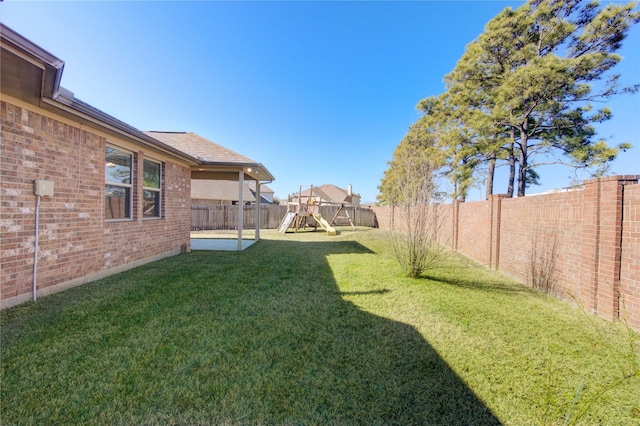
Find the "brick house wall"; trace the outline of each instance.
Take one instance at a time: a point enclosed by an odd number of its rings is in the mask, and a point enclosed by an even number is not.
[[[630,327],[640,331],[640,193],[639,176],[612,176],[584,181],[583,189],[516,198],[494,195],[487,201],[451,204],[444,219],[443,232],[450,231],[450,247],[488,267],[499,270],[521,282],[532,284],[534,265],[553,264],[553,279],[555,286],[551,293],[566,300],[579,303],[587,310],[609,320],[624,319]],[[374,207],[380,226],[383,230],[393,222],[394,208]]]
[[[93,280],[143,263],[190,250],[190,168],[160,153],[142,151],[132,143],[87,126],[8,97],[3,97],[0,107],[1,132],[0,175],[1,187],[0,244],[1,270],[0,307],[12,306],[32,298],[32,289],[35,243],[35,223],[36,201],[33,186],[35,178],[54,181],[54,196],[40,199],[37,280],[38,296],[45,295]],[[142,160],[148,155],[163,164],[162,218],[142,220],[142,179],[134,179],[133,220],[111,222],[105,220],[105,147],[107,143],[134,152],[134,176],[142,176]]]

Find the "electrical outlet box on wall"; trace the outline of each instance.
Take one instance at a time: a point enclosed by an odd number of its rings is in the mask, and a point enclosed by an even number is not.
[[[54,193],[54,182],[46,180],[34,180],[34,189],[35,195],[40,196],[45,196],[52,197]]]

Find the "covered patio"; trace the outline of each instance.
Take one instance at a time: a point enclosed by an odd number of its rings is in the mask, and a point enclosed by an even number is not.
[[[191,181],[199,179],[218,181],[231,181],[238,182],[238,212],[237,235],[234,239],[216,238],[191,238],[191,250],[223,250],[242,251],[260,239],[260,221],[261,184],[273,182],[275,178],[266,168],[263,164],[256,162],[229,149],[221,146],[191,132],[168,132],[150,131],[145,133],[154,138],[197,159],[197,165],[191,167]],[[256,226],[254,232],[253,239],[243,239],[243,206],[246,201],[244,197],[244,185],[247,180],[255,180]]]

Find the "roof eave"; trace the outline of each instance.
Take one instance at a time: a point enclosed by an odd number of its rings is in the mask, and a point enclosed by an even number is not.
[[[83,118],[88,120],[95,124],[133,139],[144,145],[151,146],[175,157],[179,157],[190,165],[194,165],[198,164],[198,159],[159,141],[129,125],[97,109],[92,107],[76,98],[73,93],[60,86],[57,93],[54,98],[43,98],[44,102],[61,109],[67,109],[76,114],[80,114]]]
[[[249,162],[245,163],[223,162],[212,162],[200,157],[196,158],[180,150],[160,141],[113,117],[77,99],[72,92],[60,86],[61,79],[65,63],[60,59],[0,22],[0,37],[1,41],[24,53],[19,56],[44,69],[44,76],[41,88],[40,98],[41,102],[73,116],[78,117],[107,130],[134,140],[144,145],[149,146],[181,159],[191,166],[198,166],[202,167],[213,166],[228,168],[245,169],[245,174],[254,180],[269,182],[276,179],[261,163]]]
[[[0,22],[0,37],[2,41],[11,44],[43,64],[45,71],[45,77],[43,80],[42,92],[44,96],[54,97],[58,92],[65,62],[21,35]]]
[[[245,175],[249,175],[254,180],[259,181],[270,182],[275,180],[275,178],[262,163],[250,162],[228,162],[210,161],[198,156],[199,166],[202,167],[222,168],[226,169],[230,168],[235,169],[244,169]]]

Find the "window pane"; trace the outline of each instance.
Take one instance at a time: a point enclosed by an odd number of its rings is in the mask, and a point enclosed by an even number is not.
[[[155,162],[148,160],[144,160],[143,165],[143,170],[144,178],[143,186],[149,188],[160,188],[160,178],[161,174],[160,169],[160,163]]]
[[[131,217],[130,198],[130,188],[109,185],[105,185],[105,219],[125,219]]]
[[[149,218],[150,217],[160,217],[160,192],[148,190],[143,190],[143,217]]]
[[[131,184],[131,168],[132,158],[131,154],[107,146],[105,149],[105,180],[108,182],[127,184]]]

